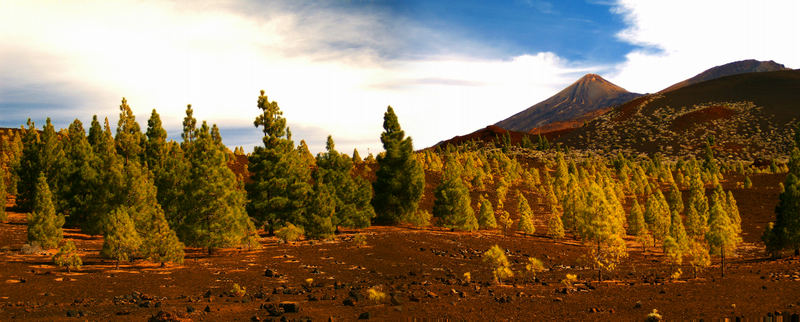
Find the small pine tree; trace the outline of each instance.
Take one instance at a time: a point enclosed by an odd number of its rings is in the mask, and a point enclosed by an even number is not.
[[[547,224],[548,230],[547,235],[554,239],[560,239],[564,237],[565,233],[563,223],[560,215],[551,212],[548,222],[548,226]]]
[[[502,285],[502,280],[508,278],[513,277],[513,273],[510,268],[510,263],[504,252],[498,245],[495,245],[492,247],[483,254],[483,261],[488,263],[492,271],[495,282]]]
[[[721,265],[722,276],[724,277],[724,263],[726,251],[730,253],[735,250],[736,246],[740,242],[740,237],[734,225],[726,213],[722,204],[716,203],[711,209],[709,217],[709,230],[706,234],[706,239],[710,247],[710,254],[719,254],[722,260]]]
[[[479,196],[479,204],[480,208],[479,213],[477,220],[480,228],[485,229],[492,229],[497,228],[497,224],[496,219],[494,214],[494,210],[490,201],[483,196]]]
[[[59,249],[58,253],[55,254],[52,258],[53,262],[59,267],[66,267],[68,273],[73,269],[80,269],[83,263],[77,251],[74,242],[70,240],[64,243]]]
[[[698,271],[706,268],[710,266],[711,262],[708,248],[706,243],[702,241],[697,240],[693,240],[689,242],[688,254],[690,259],[689,262],[693,269],[694,278],[697,278]]]
[[[509,236],[514,234],[513,224],[513,220],[511,219],[510,214],[506,211],[502,209],[498,209],[496,216],[499,228],[500,228],[504,235]]]
[[[142,242],[135,228],[134,222],[129,215],[127,207],[119,207],[112,210],[106,218],[104,233],[104,242],[101,252],[101,256],[116,260],[115,266],[118,270],[120,261],[126,261],[130,259],[139,248]]]
[[[46,178],[43,173],[40,173],[37,184],[35,198],[33,201],[33,211],[28,217],[28,227],[27,234],[29,243],[37,242],[45,249],[57,247],[60,242],[63,238],[63,232],[62,227],[64,223],[64,216],[56,214],[52,196]]]
[[[533,214],[531,209],[527,200],[522,193],[518,191],[517,194],[517,207],[520,218],[518,224],[518,229],[526,234],[535,234],[535,227],[532,220]]]
[[[538,259],[533,257],[528,257],[525,267],[525,270],[528,276],[530,276],[532,280],[535,280],[536,276],[537,273],[543,271],[545,267],[541,260]]]
[[[469,193],[460,176],[461,170],[457,162],[454,158],[450,158],[445,167],[444,177],[441,184],[436,188],[433,210],[433,215],[440,219],[440,224],[444,227],[468,231],[473,231],[478,229],[478,222],[474,214],[471,204]]]
[[[751,189],[752,187],[752,182],[748,175],[747,177],[746,175],[744,182],[744,188],[747,189]]]
[[[646,233],[646,224],[644,218],[644,211],[636,198],[634,198],[632,206],[628,216],[627,221],[628,226],[626,231],[628,235],[635,236],[639,237]]]

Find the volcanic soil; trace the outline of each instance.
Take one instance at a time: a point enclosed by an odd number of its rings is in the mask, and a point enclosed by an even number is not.
[[[782,175],[752,175],[753,189],[735,189],[733,181],[724,188],[733,190],[742,215],[743,239],[735,257],[726,260],[726,277],[721,277],[719,258],[713,257],[713,266],[694,277],[691,268],[684,264],[680,279],[670,280],[670,268],[660,250],[643,248],[632,239],[627,240],[630,253],[617,270],[603,276],[603,282],[581,259],[588,249],[572,237],[558,242],[544,236],[543,218],[537,218],[537,235],[504,236],[497,231],[453,232],[437,228],[389,227],[381,226],[343,232],[330,241],[306,241],[284,244],[273,237],[262,237],[260,250],[220,249],[209,255],[198,249],[188,249],[184,264],[160,266],[141,260],[119,266],[98,256],[103,237],[85,235],[75,230],[65,229],[65,238],[75,242],[85,265],[79,270],[69,273],[52,265],[52,251],[27,255],[21,251],[26,241],[25,215],[11,212],[8,223],[0,223],[0,320],[144,320],[148,319],[205,320],[355,320],[363,318],[382,320],[432,319],[469,320],[642,320],[655,308],[666,320],[743,318],[758,320],[777,313],[789,318],[800,311],[800,257],[788,257],[777,260],[768,259],[759,238],[766,223],[772,219]],[[514,271],[522,271],[528,256],[541,259],[547,269],[534,277],[519,275],[501,285],[493,284],[490,269],[481,261],[481,254],[495,244],[506,250]],[[383,291],[387,297],[380,302],[369,300],[367,289],[374,287]],[[567,274],[577,274],[577,281],[569,289],[562,282]],[[247,289],[242,297],[232,292],[234,283]],[[355,234],[367,237],[364,244],[357,243]]]

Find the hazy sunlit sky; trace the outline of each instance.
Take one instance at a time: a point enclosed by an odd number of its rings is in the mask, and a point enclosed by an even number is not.
[[[349,153],[356,146],[362,155],[382,150],[379,139],[385,106],[392,104],[406,133],[414,138],[416,149],[493,124],[548,97],[586,73],[596,73],[635,93],[655,92],[713,66],[744,59],[773,60],[792,68],[800,68],[800,1],[537,1],[533,0],[481,1],[466,0],[348,1],[62,1],[0,0],[0,126],[19,127],[29,116],[40,126],[49,115],[60,128],[78,117],[87,127],[93,113],[117,123],[119,100],[126,96],[143,128],[152,108],[158,109],[170,137],[177,139],[186,104],[193,104],[196,118],[220,125],[225,145],[251,147],[260,143],[260,132],[252,126],[259,89],[280,105],[297,142],[305,138],[314,153],[324,149],[326,135],[334,135],[338,150]]]

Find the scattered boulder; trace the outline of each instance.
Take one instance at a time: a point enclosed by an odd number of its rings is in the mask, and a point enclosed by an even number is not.
[[[360,320],[366,320],[370,319],[370,315],[371,316],[369,312],[364,312],[360,314],[358,318]]]
[[[291,302],[285,301],[279,303],[279,306],[284,312],[289,313],[298,313],[300,310],[300,304],[297,302]]]

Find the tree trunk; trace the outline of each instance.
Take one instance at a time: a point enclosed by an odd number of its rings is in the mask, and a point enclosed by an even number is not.
[[[724,247],[721,251],[721,265],[722,277],[726,276],[725,275],[725,264],[724,266],[725,260],[725,256]]]
[[[800,256],[800,248],[796,248],[794,251],[794,255],[796,256]]]
[[[602,282],[602,269],[598,263],[598,282]],[[597,255],[599,258],[600,254],[601,246],[599,241],[597,244]]]
[[[115,269],[119,270],[117,269],[119,269],[119,265],[120,261],[118,258],[115,265]]]

